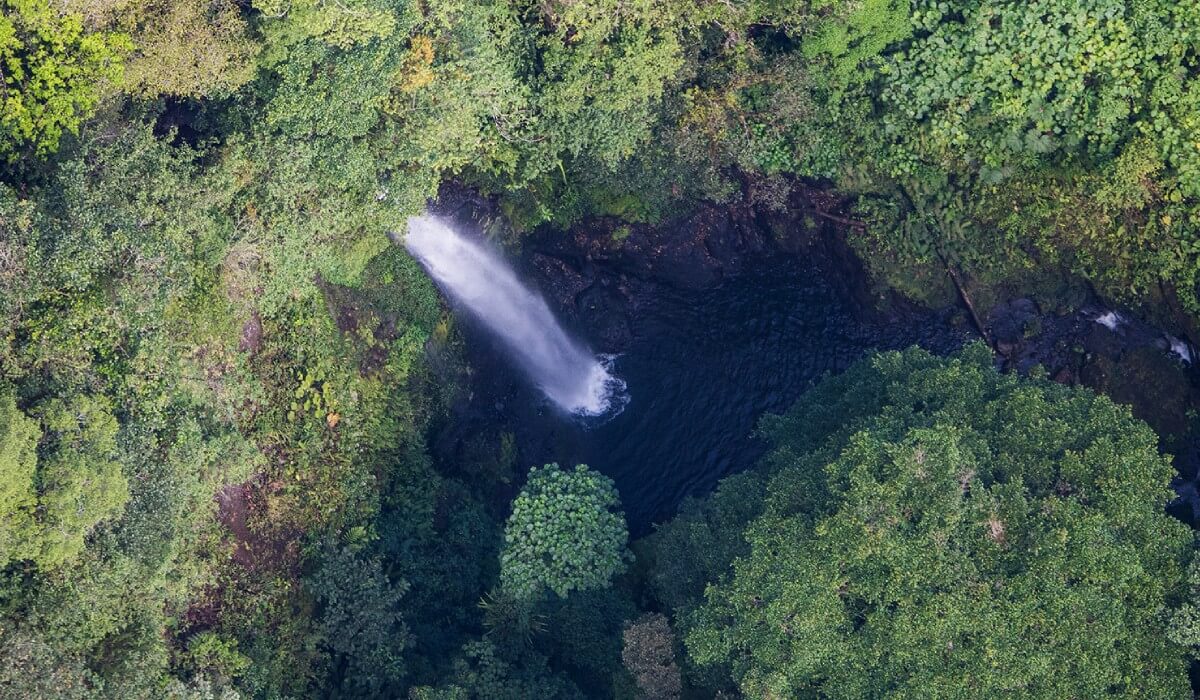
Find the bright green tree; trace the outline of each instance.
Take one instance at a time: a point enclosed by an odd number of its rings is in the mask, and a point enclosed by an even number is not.
[[[396,18],[389,3],[378,0],[350,0],[346,2],[331,3],[318,0],[253,0],[251,5],[261,12],[267,22],[282,24],[281,31],[291,40],[314,38],[330,46],[344,49],[390,35],[396,26]]]
[[[83,395],[66,402],[57,398],[37,410],[46,432],[46,452],[39,460],[37,449],[43,434],[38,422],[18,410],[11,395],[0,395],[0,495],[4,496],[0,520],[0,565],[12,560],[27,559],[52,568],[76,558],[82,551],[85,537],[96,524],[121,512],[129,495],[120,464],[115,460],[117,424],[104,400]]]
[[[1163,608],[1184,593],[1183,569],[1192,546],[1187,528],[1165,514],[1173,468],[1158,452],[1156,435],[1126,409],[1084,390],[997,373],[981,344],[945,361],[917,349],[881,355],[852,374],[863,389],[848,398],[822,392],[787,414],[767,423],[767,433],[776,443],[764,512],[742,529],[751,551],[736,560],[732,578],[709,589],[704,604],[690,617],[686,643],[694,661],[726,669],[747,697],[877,698],[980,697],[1190,697],[1183,649],[1167,639]],[[813,473],[822,478],[826,495],[820,503],[809,500]],[[841,428],[812,418],[819,409],[848,420]]]
[[[63,132],[76,132],[80,123],[96,106],[105,84],[120,77],[122,55],[131,47],[124,35],[85,32],[81,16],[75,14],[59,15],[48,0],[3,0],[0,5],[0,157],[11,159],[25,146],[30,146],[41,155],[56,150]]]
[[[0,511],[0,566],[13,559],[23,558],[34,535],[33,509],[36,503],[35,479],[37,464],[36,448],[41,435],[39,424],[19,410],[11,393],[0,393],[0,501],[3,505]]]
[[[994,170],[1052,153],[1109,156],[1162,108],[1150,94],[1158,83],[1177,80],[1176,71],[1192,60],[1183,47],[1200,37],[1200,16],[1194,7],[1166,1],[1142,3],[1115,0],[1069,3],[1058,0],[1035,0],[1028,2],[913,2],[913,20],[923,36],[889,59],[884,70],[889,79],[882,95],[891,109],[884,122],[912,149],[931,159],[960,159],[960,165]]]
[[[1194,553],[1187,570],[1188,596],[1182,604],[1170,612],[1168,634],[1172,641],[1188,649],[1194,658],[1200,658],[1200,553]]]
[[[128,486],[116,456],[117,422],[105,399],[91,396],[78,396],[69,400],[53,399],[41,412],[44,427],[52,447],[38,468],[39,509],[42,528],[40,552],[36,559],[44,565],[55,566],[74,559],[83,549],[85,536],[96,524],[121,513],[129,496]]]
[[[1104,0],[1080,3],[1040,0],[1030,2],[913,0],[903,3],[867,2],[847,14],[835,9],[814,35],[800,42],[824,108],[810,122],[826,146],[794,163],[797,174],[832,176],[842,190],[863,195],[857,217],[870,224],[850,240],[872,270],[904,293],[926,300],[954,292],[944,272],[949,263],[985,288],[1006,280],[1033,287],[1029,278],[1062,269],[1094,281],[1105,294],[1132,300],[1157,293],[1167,282],[1190,309],[1200,308],[1195,291],[1200,274],[1200,255],[1194,242],[1200,234],[1200,151],[1195,146],[1200,129],[1200,83],[1196,82],[1194,46],[1200,37],[1200,13],[1195,2]],[[872,7],[891,7],[905,16],[904,22],[871,21]],[[837,39],[861,35],[844,53]],[[857,71],[850,84],[839,77],[850,65]],[[911,37],[896,30],[908,24]]]
[[[604,588],[624,566],[624,550],[628,535],[623,514],[619,510],[618,495],[610,479],[579,464],[571,472],[560,469],[556,463],[531,469],[526,485],[513,503],[513,509],[505,527],[505,543],[501,558],[501,581],[505,588],[520,596],[537,597],[547,588],[564,597],[572,591]]]

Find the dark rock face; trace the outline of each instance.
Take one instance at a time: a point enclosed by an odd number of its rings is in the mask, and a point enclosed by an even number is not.
[[[988,313],[987,318],[1000,368],[1026,373],[1039,364],[1055,381],[1086,386],[1132,407],[1136,415],[1151,424],[1170,445],[1188,433],[1187,409],[1200,405],[1196,390],[1196,374],[1191,365],[1192,350],[1187,343],[1124,312],[1111,310],[1094,301],[1068,314],[1044,312],[1030,299],[1014,299],[998,305]]]
[[[601,265],[607,270],[642,279],[650,279],[679,289],[705,289],[718,284],[722,278],[738,269],[746,256],[762,252],[766,246],[760,232],[736,215],[736,210],[705,206],[686,218],[660,226],[629,225],[607,218],[586,221],[566,232],[545,229],[535,232],[530,239],[532,246],[544,254],[574,260],[578,266]]]
[[[1194,526],[1200,521],[1200,438],[1189,414],[1200,409],[1200,377],[1193,361],[1195,349],[1185,341],[1135,317],[1131,313],[1112,310],[1094,300],[1067,315],[1041,311],[1032,300],[1016,298],[991,309],[986,319],[995,343],[999,368],[1026,373],[1036,366],[1042,366],[1051,378],[1062,383],[1085,386],[1131,408],[1135,416],[1147,422],[1160,436],[1163,450],[1174,455],[1179,476],[1173,485],[1180,497],[1170,510],[1183,520]]]

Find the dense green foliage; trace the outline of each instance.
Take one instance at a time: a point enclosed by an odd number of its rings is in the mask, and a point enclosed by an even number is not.
[[[562,598],[576,590],[586,590],[604,587],[623,567],[623,553],[628,536],[623,516],[614,511],[620,504],[612,481],[580,464],[572,471],[562,471],[556,463],[530,470],[525,487],[513,502],[511,513],[505,527],[505,543],[501,558],[501,583],[508,591],[520,597],[537,597],[546,587]]]
[[[757,497],[759,511],[735,525],[745,545],[723,553],[729,565],[706,591],[681,596],[667,579],[656,584],[685,627],[688,652],[697,664],[726,672],[747,697],[871,698],[876,697],[1186,697],[1189,692],[1182,648],[1169,641],[1162,608],[1180,603],[1193,539],[1185,526],[1164,514],[1173,468],[1157,451],[1155,434],[1125,409],[1086,391],[996,373],[988,350],[977,345],[958,357],[943,361],[918,350],[882,355],[813,390],[790,412],[765,422],[764,432],[774,443],[766,489]],[[696,531],[709,519],[702,511],[687,511],[653,538],[658,559],[678,557],[680,531]],[[708,563],[684,559],[675,566],[706,572]],[[739,492],[723,488],[712,500],[726,503]]]
[[[14,559],[27,558],[32,555],[31,542],[35,537],[32,511],[37,501],[36,482],[37,457],[36,448],[40,438],[40,429],[36,421],[24,415],[16,406],[12,395],[0,395],[0,493],[6,506],[0,531],[0,562],[6,563]]]
[[[427,444],[468,379],[456,326],[418,265],[388,239],[450,179],[493,197],[507,217],[505,236],[601,214],[628,224],[663,221],[705,200],[782,210],[802,186],[840,210],[811,213],[851,221],[845,236],[880,281],[922,300],[938,300],[953,269],[973,293],[1008,285],[1039,289],[1073,273],[1109,295],[1151,306],[1163,294],[1200,313],[1200,6],[1191,1],[834,0],[504,2],[500,0],[0,0],[0,697],[142,698],[469,697],[668,697],[721,690],[778,696],[1168,694],[1180,691],[1184,649],[1197,650],[1197,567],[1184,579],[1186,537],[1161,516],[1168,467],[1145,428],[1100,398],[991,373],[974,354],[944,363],[916,353],[890,355],[826,382],[764,432],[778,445],[761,470],[728,478],[710,498],[691,500],[630,557],[612,482],[588,470],[535,469],[522,481],[509,434],[477,434],[462,460],[434,459]]]

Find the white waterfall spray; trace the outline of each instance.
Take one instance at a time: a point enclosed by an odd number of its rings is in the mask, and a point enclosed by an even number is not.
[[[409,218],[404,244],[450,298],[475,316],[502,341],[521,367],[552,401],[567,412],[582,415],[599,415],[607,412],[615,399],[622,398],[625,383],[611,375],[602,362],[585,348],[569,337],[554,317],[543,298],[520,283],[511,268],[497,255],[482,245],[461,236],[440,219],[429,216]]]

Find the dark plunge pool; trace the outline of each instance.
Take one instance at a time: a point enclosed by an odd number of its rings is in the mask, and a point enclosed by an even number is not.
[[[683,290],[664,284],[642,283],[627,305],[627,348],[613,360],[614,372],[626,382],[629,399],[622,412],[606,419],[581,419],[560,413],[512,366],[492,337],[464,318],[467,352],[474,370],[475,422],[510,434],[518,471],[543,462],[584,463],[610,476],[618,487],[634,536],[645,533],[653,523],[668,519],[686,496],[708,494],[722,477],[751,467],[768,447],[752,435],[762,413],[783,411],[824,374],[839,372],[874,349],[898,349],[915,343],[937,352],[951,352],[972,336],[950,313],[894,311],[882,317],[850,299],[818,264],[786,255],[747,265],[737,276],[705,290]],[[585,326],[574,330],[586,338],[596,330]]]

